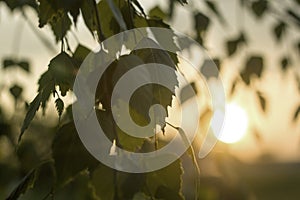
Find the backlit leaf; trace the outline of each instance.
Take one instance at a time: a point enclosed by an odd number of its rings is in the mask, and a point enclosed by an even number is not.
[[[55,163],[55,168],[57,176],[57,181],[59,185],[63,185],[70,181],[80,172],[90,167],[96,166],[98,162],[94,157],[92,157],[83,145],[77,133],[74,123],[70,122],[70,123],[63,125],[58,131],[53,142],[52,148],[52,152]]]

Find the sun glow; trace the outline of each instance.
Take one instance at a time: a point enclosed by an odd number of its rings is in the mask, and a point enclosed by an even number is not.
[[[225,118],[223,128],[221,134],[218,138],[221,141],[225,143],[233,143],[237,142],[242,139],[245,134],[246,134],[248,126],[248,117],[244,109],[242,108],[238,105],[234,103],[231,103],[226,105]]]

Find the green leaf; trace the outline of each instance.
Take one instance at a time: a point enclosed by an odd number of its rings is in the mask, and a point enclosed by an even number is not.
[[[252,4],[252,8],[251,6],[253,13],[257,16],[255,17],[261,18],[265,12],[268,8],[268,1],[266,0],[256,0],[258,1],[254,1]]]
[[[156,18],[154,17],[164,20],[167,18],[167,14],[158,6],[153,7],[149,12],[149,16],[151,17],[153,17]]]
[[[15,200],[19,199],[19,197],[34,186],[37,174],[37,169],[33,169],[24,177],[18,185],[11,193],[6,199],[7,200]]]
[[[94,35],[94,31],[96,31],[98,30],[97,25],[97,21],[96,14],[94,6],[93,0],[84,0],[81,8],[82,16],[86,25],[92,34],[93,35]]]
[[[45,110],[47,105],[48,99],[49,101],[50,96],[55,90],[55,85],[54,78],[51,72],[49,70],[42,74],[38,82],[39,88],[38,87],[38,92],[41,93],[41,105],[43,112],[43,114],[45,114]]]
[[[64,108],[64,103],[59,97],[57,100],[56,98],[55,104],[59,117],[60,118],[63,112]]]
[[[10,92],[14,98],[16,102],[19,98],[20,98],[23,90],[23,88],[17,85],[15,85],[10,88]]]
[[[80,44],[79,44],[76,49],[72,57],[75,63],[76,63],[76,66],[78,69],[84,60],[88,55],[91,51],[91,50],[84,46]]]
[[[273,31],[275,37],[278,42],[280,41],[282,37],[286,30],[286,23],[284,22],[280,22],[274,26]]]
[[[23,123],[21,130],[21,132],[18,139],[18,142],[20,142],[23,135],[25,131],[26,130],[33,119],[40,106],[42,98],[42,96],[40,92],[30,104],[24,120]]]
[[[101,199],[110,200],[114,200],[115,190],[115,186],[114,179],[115,181],[114,174],[114,170],[102,164],[101,164],[92,172],[91,177],[91,184],[94,189],[95,195]]]
[[[122,30],[127,30],[127,27],[122,15],[122,14],[119,9],[120,8],[117,8],[113,0],[106,0],[115,18]]]
[[[148,187],[149,191],[151,194],[155,194],[155,197],[165,199],[169,199],[171,200],[172,198],[177,199],[183,199],[183,197],[181,192],[182,178],[183,171],[180,160],[177,160],[165,168],[155,171],[156,172],[151,172],[146,174],[146,184]],[[168,193],[162,192],[166,190],[168,191]]]
[[[63,52],[62,52],[50,61],[49,67],[49,71],[50,71],[53,77],[55,77],[55,84],[59,85],[59,86],[62,96],[66,96],[66,91],[72,89],[72,88],[76,73],[76,68],[72,59],[67,53]]]
[[[39,27],[41,28],[49,22],[56,13],[57,11],[54,5],[54,1],[46,0],[39,0],[38,14],[39,20]]]
[[[67,13],[63,11],[58,11],[56,15],[54,16],[50,22],[51,27],[54,34],[57,42],[63,39],[69,30],[70,30],[72,22],[71,21]]]
[[[77,174],[86,169],[90,167],[96,166],[99,162],[93,157],[92,157],[83,145],[76,131],[74,123],[70,121],[70,123],[63,125],[58,131],[54,139],[52,147],[52,154],[55,161],[55,168],[57,176],[57,183],[60,185],[64,185],[72,180]]]

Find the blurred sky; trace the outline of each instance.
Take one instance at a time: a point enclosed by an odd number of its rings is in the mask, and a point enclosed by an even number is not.
[[[208,52],[212,57],[216,56],[224,58],[222,65],[225,70],[222,77],[225,83],[230,83],[234,74],[237,74],[239,69],[243,67],[247,55],[252,54],[261,54],[264,56],[267,69],[263,76],[261,83],[257,82],[256,87],[263,92],[267,100],[267,107],[268,111],[264,114],[260,111],[257,100],[252,91],[242,86],[239,88],[238,93],[234,101],[244,107],[250,117],[250,128],[246,137],[241,141],[235,144],[228,145],[228,150],[243,160],[250,160],[260,155],[264,152],[270,152],[282,161],[299,159],[299,136],[300,130],[299,125],[291,123],[293,113],[299,103],[299,94],[296,89],[296,85],[290,70],[286,75],[281,73],[279,64],[282,55],[286,54],[296,56],[296,54],[290,53],[292,51],[290,43],[299,38],[299,31],[292,30],[288,32],[288,37],[287,42],[280,45],[276,43],[270,29],[277,20],[271,16],[265,16],[260,22],[254,19],[252,13],[240,9],[238,0],[228,0],[226,1],[217,1],[223,15],[228,23],[228,26],[224,27],[213,17],[214,24],[209,30],[207,37],[207,48]],[[31,22],[35,25],[36,29],[52,43],[57,52],[50,52],[39,40],[32,29],[19,12],[12,13],[2,4],[0,4],[0,60],[6,57],[30,58],[32,74],[28,75],[21,70],[4,72],[0,74],[0,87],[9,87],[14,83],[18,83],[25,86],[25,99],[30,102],[34,97],[36,93],[38,79],[41,73],[47,70],[47,66],[51,58],[55,56],[60,50],[60,45],[55,45],[54,38],[49,28],[38,29],[38,19],[32,11],[28,10],[26,12]],[[188,19],[192,19],[192,6],[197,7],[203,11],[209,13],[206,8],[197,1],[192,1],[195,3],[191,6],[179,7],[175,13],[175,17],[172,23],[177,31],[192,35],[193,23]],[[248,37],[249,46],[246,51],[237,57],[236,56],[231,59],[225,58],[226,50],[224,46],[226,39],[232,38],[237,36],[243,27]],[[93,49],[97,46],[91,35],[85,27],[81,18],[80,19],[76,29],[72,30],[81,43]],[[158,3],[163,9],[167,9],[166,1],[148,0],[139,0],[147,12],[151,8]],[[13,100],[10,96],[1,92],[0,97],[1,103]],[[73,49],[76,47],[76,40],[73,34],[69,32],[69,40]],[[257,142],[254,135],[254,131],[261,133],[261,143]],[[13,104],[4,107],[7,111],[13,110]],[[294,57],[294,61],[293,65],[299,65],[299,58]],[[274,2],[275,6],[280,6],[282,4]],[[51,102],[48,107],[53,108]],[[54,112],[50,115],[56,116]]]

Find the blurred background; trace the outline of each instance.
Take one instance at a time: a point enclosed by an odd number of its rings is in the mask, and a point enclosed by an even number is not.
[[[169,23],[174,30],[181,32],[193,38],[203,45],[220,70],[225,89],[227,102],[227,115],[222,136],[213,150],[206,158],[197,160],[201,170],[200,187],[200,196],[204,199],[300,199],[300,191],[300,67],[300,0],[273,1],[255,0],[202,1],[191,0],[186,4],[184,0],[178,1],[139,0],[148,16],[160,18]],[[54,105],[49,104],[46,116],[39,111],[23,141],[16,149],[17,138],[25,115],[26,106],[34,97],[38,88],[37,82],[41,74],[46,71],[50,59],[60,51],[60,45],[56,43],[49,26],[39,30],[37,14],[30,8],[24,8],[23,12],[17,9],[11,9],[4,1],[0,1],[0,59],[2,63],[0,70],[0,199],[4,199],[27,172],[50,154],[51,142],[58,124],[58,119]],[[94,50],[97,45],[80,16],[76,28],[74,25],[68,35],[69,45],[74,48],[78,42]],[[193,187],[191,183],[194,177],[191,161],[185,154],[182,158],[185,171],[183,175],[183,193],[188,200],[193,198]],[[210,111],[204,108],[200,121],[201,128],[205,129],[209,123]],[[72,98],[68,97],[63,99],[67,105],[72,103]],[[201,142],[196,140],[194,148],[199,149]],[[19,67],[10,67],[12,61]],[[200,132],[198,140],[202,137]]]

